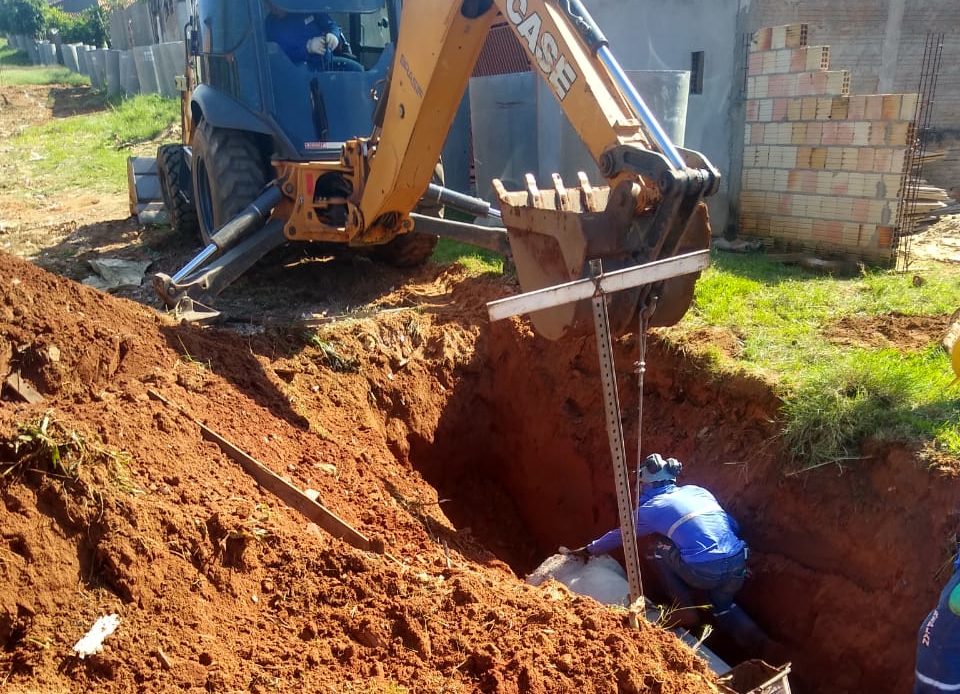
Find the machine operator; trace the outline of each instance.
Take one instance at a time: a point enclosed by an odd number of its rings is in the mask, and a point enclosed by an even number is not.
[[[642,491],[636,511],[636,532],[638,536],[656,535],[649,558],[663,586],[679,609],[676,614],[680,625],[691,628],[699,622],[695,608],[694,593],[706,593],[716,625],[747,651],[761,650],[767,642],[766,636],[733,600],[746,578],[747,545],[738,535],[739,530],[736,521],[726,513],[708,490],[694,485],[677,486],[676,481],[683,465],[674,458],[665,459],[655,453],[646,457],[641,466]],[[621,529],[614,529],[574,553],[583,556],[594,556],[607,553],[622,545]]]
[[[267,6],[269,13],[264,26],[267,40],[278,44],[293,63],[304,63],[318,70],[331,71],[362,71],[363,68],[359,62],[345,55],[347,45],[341,29],[331,17],[324,13],[290,13],[268,1]]]
[[[937,605],[927,616],[919,629],[914,694],[933,694],[945,692],[960,692],[960,556],[955,560],[953,574],[942,591]]]

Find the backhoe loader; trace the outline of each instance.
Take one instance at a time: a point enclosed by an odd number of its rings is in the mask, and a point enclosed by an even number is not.
[[[717,191],[720,175],[700,153],[674,147],[614,57],[603,34],[579,0],[387,0],[195,0],[193,19],[186,28],[187,68],[182,84],[184,145],[161,147],[159,162],[166,203],[176,226],[198,228],[207,246],[173,277],[157,275],[154,286],[169,306],[194,298],[213,296],[273,248],[292,241],[375,249],[388,259],[409,263],[425,260],[440,234],[511,254],[524,296],[596,280],[593,304],[608,302],[610,329],[675,324],[689,308],[698,271],[653,276],[604,291],[601,280],[638,273],[687,254],[703,257],[711,239],[705,197]],[[574,183],[555,175],[545,188],[527,174],[525,190],[510,191],[494,180],[499,207],[444,187],[436,169],[441,150],[492,24],[505,21],[593,156],[604,180],[594,185],[582,173]],[[283,18],[298,31],[313,23],[340,26],[337,58],[351,69],[340,71],[332,55],[311,65],[290,54],[267,28],[272,16]],[[531,321],[537,333],[554,340],[591,328],[591,301],[577,300],[533,311]],[[789,691],[786,666],[778,671],[762,663],[749,672],[736,668],[731,691],[771,694]],[[441,206],[501,221],[502,227],[480,226],[423,213]]]
[[[372,249],[382,256],[410,264],[426,259],[440,234],[511,254],[523,292],[587,277],[590,259],[602,259],[604,270],[615,270],[708,248],[711,233],[704,198],[718,190],[720,174],[701,154],[674,146],[616,61],[603,34],[579,0],[383,0],[195,0],[193,18],[184,31],[188,65],[182,84],[184,145],[161,147],[159,161],[165,199],[176,226],[197,226],[207,247],[172,277],[155,277],[156,290],[171,307],[187,297],[213,297],[271,249],[288,242],[319,242]],[[506,21],[594,158],[605,181],[561,181],[558,176],[542,187],[528,174],[525,190],[509,191],[495,180],[499,210],[482,200],[444,188],[435,174],[441,150],[489,30],[494,23]],[[347,72],[294,62],[264,29],[273,14],[310,24],[323,12],[344,29],[340,54],[360,67]],[[697,272],[620,293],[610,299],[611,327],[624,330],[645,306],[652,326],[674,324],[689,307]],[[539,333],[553,340],[590,325],[588,301],[535,312],[530,318]],[[444,206],[500,220],[503,227],[477,225],[424,214],[423,205]]]

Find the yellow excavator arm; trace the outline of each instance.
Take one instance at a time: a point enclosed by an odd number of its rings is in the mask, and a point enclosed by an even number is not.
[[[502,15],[512,27],[534,70],[544,79],[607,180],[596,188],[584,179],[569,187],[555,176],[548,189],[540,189],[530,175],[526,191],[509,192],[495,181],[521,287],[525,291],[586,277],[588,258],[601,257],[607,270],[708,247],[710,232],[703,197],[716,191],[720,175],[700,154],[674,147],[611,54],[605,38],[579,0],[438,0],[403,3],[396,56],[374,136],[346,144],[343,163],[354,173],[351,243],[377,242],[414,229],[410,214],[426,191],[442,147],[491,25]],[[652,325],[672,324],[684,314],[691,299],[695,276],[670,280],[655,289],[657,300]],[[583,307],[570,306],[534,314],[534,326],[547,337],[558,338],[583,321]],[[621,327],[652,294],[649,288],[617,299],[613,322]]]

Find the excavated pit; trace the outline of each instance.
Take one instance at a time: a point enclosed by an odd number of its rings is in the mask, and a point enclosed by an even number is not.
[[[831,466],[793,477],[783,474],[776,399],[765,384],[744,377],[714,380],[700,367],[654,340],[648,358],[643,449],[676,456],[685,463],[683,481],[707,486],[738,519],[750,546],[752,575],[738,600],[783,648],[794,664],[793,689],[803,693],[905,691],[911,689],[917,626],[936,599],[954,540],[960,484],[924,467],[910,450],[896,445],[868,445],[863,460],[843,473]],[[447,513],[461,523],[480,528],[484,543],[521,575],[560,545],[579,546],[616,524],[616,507],[602,407],[594,338],[552,343],[536,338],[520,323],[486,328],[467,373],[447,400],[435,429],[410,433],[410,460],[448,501]],[[637,388],[632,364],[636,358],[635,337],[627,336],[616,345],[627,450],[636,442]],[[731,657],[738,656],[721,641],[712,645]],[[498,527],[491,516],[504,518],[506,527]]]

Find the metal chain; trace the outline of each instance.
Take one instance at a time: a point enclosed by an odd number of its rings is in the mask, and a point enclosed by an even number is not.
[[[643,459],[642,446],[644,387],[644,378],[646,366],[645,360],[647,319],[644,311],[641,311],[639,317],[638,335],[639,351],[639,360],[636,365],[638,378],[638,410],[637,443],[636,475],[635,482],[635,506],[639,504],[641,485],[641,467]]]
[[[636,475],[635,482],[635,505],[639,505],[641,486],[641,467],[643,459],[642,443],[643,421],[644,387],[644,379],[646,367],[646,355],[647,333],[650,318],[655,310],[658,296],[653,296],[645,307],[639,312],[638,329],[639,360],[636,364],[636,372],[638,376],[638,410],[637,443]]]

